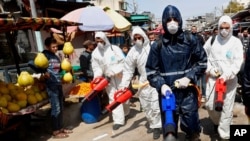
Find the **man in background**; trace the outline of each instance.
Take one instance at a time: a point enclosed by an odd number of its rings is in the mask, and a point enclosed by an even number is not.
[[[86,82],[90,82],[93,78],[93,72],[91,66],[91,56],[92,52],[95,48],[96,46],[95,42],[90,40],[86,40],[83,44],[83,46],[85,49],[82,53],[79,58],[81,70],[83,74],[80,77],[80,79]]]
[[[154,32],[153,34],[152,32],[148,34],[149,42],[150,40],[150,45],[151,45],[155,42],[156,38]]]
[[[192,26],[191,31],[192,35],[199,41],[201,45],[204,45],[205,42],[203,36],[202,38],[202,34],[201,36],[197,31],[197,27],[196,26]]]

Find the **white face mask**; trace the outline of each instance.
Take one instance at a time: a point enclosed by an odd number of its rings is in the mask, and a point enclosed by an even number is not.
[[[222,37],[227,37],[229,35],[229,31],[230,30],[222,29],[220,33]]]
[[[167,28],[170,34],[175,34],[178,30],[178,23],[172,20],[171,22],[167,23]]]
[[[150,43],[151,45],[156,41],[151,41]]]
[[[104,44],[103,44],[99,42],[97,45],[98,48],[103,49],[104,49]]]
[[[143,45],[143,44],[142,40],[136,40],[135,45],[138,47],[142,47]]]

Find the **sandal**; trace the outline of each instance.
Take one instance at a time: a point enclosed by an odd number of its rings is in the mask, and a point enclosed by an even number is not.
[[[70,137],[65,133],[63,133],[59,132],[59,133],[53,135],[53,138],[58,139]]]
[[[62,133],[69,134],[73,133],[73,131],[68,129],[61,129],[60,132]]]

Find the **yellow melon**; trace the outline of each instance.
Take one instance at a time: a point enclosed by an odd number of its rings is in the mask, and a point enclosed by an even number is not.
[[[35,96],[36,95],[28,95],[28,99],[27,100],[28,104],[33,105],[37,103],[38,101]]]
[[[9,95],[5,94],[1,96],[4,97],[7,101],[11,101],[12,99],[13,98]]]
[[[71,64],[67,58],[64,58],[62,62],[61,63],[61,68],[66,71],[67,71],[67,72],[71,70],[72,68]]]
[[[28,89],[24,92],[29,95],[33,94],[34,96],[35,92],[32,90],[34,89]]]
[[[19,93],[15,95],[16,100],[19,101],[26,101],[27,99],[27,94],[23,92],[24,93]]]
[[[74,50],[73,46],[71,42],[65,42],[63,48],[63,53],[67,55],[69,55],[73,53],[74,51]]]
[[[14,112],[18,112],[20,110],[20,106],[17,104],[12,102],[8,102],[8,104],[7,108],[9,112],[13,113]]]
[[[5,94],[9,94],[9,89],[6,87],[0,87],[0,93]]]
[[[5,108],[1,108],[1,112],[5,114],[9,113],[9,111]]]
[[[35,96],[38,102],[42,101],[43,99],[43,98],[40,93],[36,93]]]
[[[72,74],[69,72],[68,72],[64,74],[63,79],[64,82],[68,83],[72,82],[73,78]]]
[[[49,66],[49,62],[45,55],[42,53],[38,53],[34,60],[34,63],[37,67],[45,69]]]
[[[12,83],[8,83],[7,86],[7,87],[9,90],[13,90],[17,89],[17,86],[16,85]]]
[[[21,86],[28,86],[34,84],[34,80],[32,76],[26,71],[22,71],[20,74],[20,76],[18,78],[18,84]]]
[[[26,100],[23,100],[15,102],[21,107],[19,108],[25,108],[27,105],[27,101]]]
[[[5,107],[3,108],[7,107],[8,102],[6,98],[4,97],[0,97],[0,107]]]

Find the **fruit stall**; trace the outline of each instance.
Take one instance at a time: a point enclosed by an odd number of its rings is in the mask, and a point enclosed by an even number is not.
[[[8,45],[12,52],[15,65],[9,66],[0,66],[6,79],[0,81],[0,135],[11,130],[15,129],[30,117],[29,115],[33,113],[39,109],[43,106],[49,103],[44,81],[41,73],[39,74],[35,73],[35,71],[28,71],[32,69],[26,64],[19,64],[19,60],[17,50],[15,44],[15,40],[16,38],[14,33],[18,30],[28,30],[28,29],[37,31],[38,30],[47,29],[51,27],[60,28],[66,29],[67,26],[73,26],[79,25],[79,23],[71,22],[54,18],[42,17],[37,18],[25,17],[21,17],[16,19],[12,18],[0,18],[0,33],[5,33],[6,37],[8,41]],[[65,59],[62,65],[65,72],[63,79],[65,83],[70,83],[73,79],[71,67],[70,63]],[[38,53],[33,61],[37,68],[45,69],[48,65],[48,60],[40,53]],[[68,53],[72,52],[71,48],[67,47],[65,52]],[[12,74],[16,77],[16,81],[13,81],[11,76],[8,74]]]
[[[18,119],[23,119],[19,117],[21,116],[29,114],[30,114],[34,112],[42,106],[48,103],[48,98],[44,83],[38,80],[39,79],[34,79],[29,75],[25,72],[23,71],[19,77],[18,79],[18,83],[16,84],[3,82],[2,80],[0,83],[0,94],[1,92],[0,99],[0,134],[12,129],[21,124],[22,120],[19,121]],[[25,85],[29,83],[33,83],[32,85],[26,86]],[[11,121],[15,120],[16,122],[15,123],[11,122]]]

